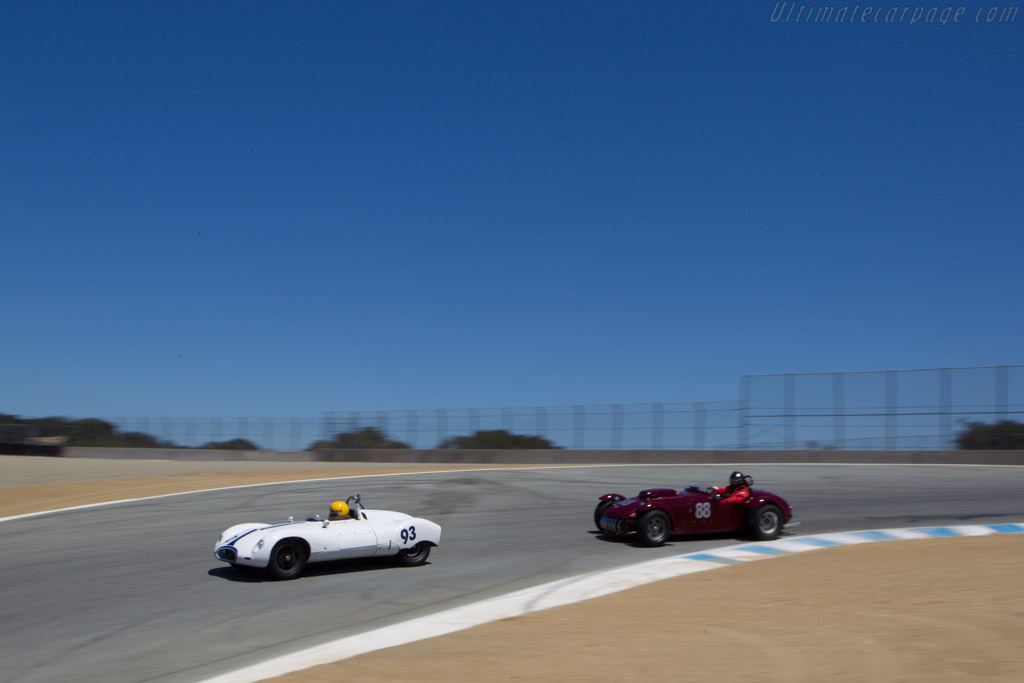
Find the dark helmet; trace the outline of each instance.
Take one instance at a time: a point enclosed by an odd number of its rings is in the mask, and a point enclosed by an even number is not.
[[[741,486],[744,482],[744,477],[743,473],[738,471],[734,471],[730,476],[729,483],[730,486]]]

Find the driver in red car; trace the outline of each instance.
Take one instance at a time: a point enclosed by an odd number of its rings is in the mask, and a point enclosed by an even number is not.
[[[734,471],[730,476],[729,485],[720,487],[710,486],[710,492],[717,494],[720,498],[720,502],[727,503],[741,503],[748,499],[751,495],[751,490],[752,478],[738,471]]]

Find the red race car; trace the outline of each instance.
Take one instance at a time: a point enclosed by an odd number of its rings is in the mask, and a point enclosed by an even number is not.
[[[797,525],[792,521],[793,509],[781,496],[751,487],[752,479],[746,476],[749,493],[741,502],[734,502],[736,495],[723,500],[721,488],[710,487],[705,490],[691,485],[680,491],[668,488],[655,488],[641,491],[638,496],[629,498],[613,492],[602,496],[594,512],[594,521],[599,531],[615,537],[628,537],[634,534],[640,543],[647,546],[662,546],[672,535],[722,533],[742,533],[760,541],[776,539],[785,527]]]

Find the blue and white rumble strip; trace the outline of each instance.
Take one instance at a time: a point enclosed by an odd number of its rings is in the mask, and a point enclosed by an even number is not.
[[[811,536],[786,537],[770,542],[741,544],[717,549],[674,556],[568,578],[344,638],[273,659],[209,679],[202,683],[249,683],[352,657],[369,652],[451,633],[487,623],[603,596],[652,582],[740,563],[789,555],[818,549],[884,541],[963,537],[1024,533],[1024,523],[868,530],[820,534]]]

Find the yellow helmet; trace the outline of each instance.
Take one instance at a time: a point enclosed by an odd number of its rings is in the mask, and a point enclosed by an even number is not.
[[[329,517],[332,519],[339,519],[348,516],[349,512],[349,506],[344,501],[335,501],[330,506],[330,513]]]

